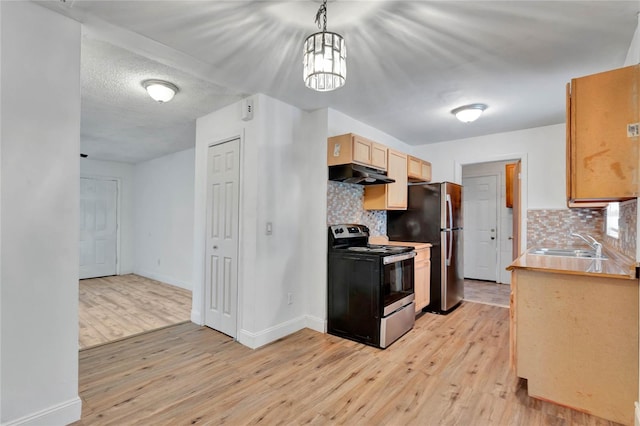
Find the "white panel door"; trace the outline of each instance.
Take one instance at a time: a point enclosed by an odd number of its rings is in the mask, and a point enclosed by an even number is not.
[[[463,179],[463,185],[465,189],[464,210],[464,227],[465,231],[464,248],[464,274],[465,278],[496,281],[497,277],[497,176],[468,177]]]
[[[205,324],[232,337],[237,337],[237,293],[239,209],[239,190],[240,144],[239,139],[210,147],[208,153],[206,251],[205,292]]]
[[[85,178],[80,178],[80,240],[79,244],[80,258],[80,279],[115,275],[117,274],[117,199],[118,189],[116,180]]]

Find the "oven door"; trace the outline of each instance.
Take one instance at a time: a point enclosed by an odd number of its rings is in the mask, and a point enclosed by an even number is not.
[[[383,317],[387,316],[410,303],[414,300],[414,258],[416,254],[415,250],[410,252],[389,256],[383,257],[382,280]]]

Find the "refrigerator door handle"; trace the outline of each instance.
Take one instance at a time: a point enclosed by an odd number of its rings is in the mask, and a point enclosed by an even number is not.
[[[453,241],[453,233],[452,229],[447,231],[448,235],[448,242],[446,250],[447,251],[446,264],[447,266],[451,266],[452,251]]]
[[[447,221],[445,224],[445,228],[448,229],[453,229],[453,222],[452,203],[450,194],[446,194],[447,215]]]
[[[446,229],[448,233],[448,242],[446,250],[446,265],[449,266],[451,265],[453,232],[451,231],[453,228],[453,222],[452,203],[450,194],[446,193],[447,217],[447,222],[445,223]]]

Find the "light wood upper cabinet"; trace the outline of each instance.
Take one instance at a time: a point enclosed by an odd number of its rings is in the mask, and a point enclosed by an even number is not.
[[[356,163],[372,167],[385,171],[387,170],[387,147],[383,145],[352,133],[336,136],[328,138],[327,162],[328,166]]]
[[[506,190],[506,208],[513,208],[514,189],[515,169],[516,163],[505,164]]]
[[[396,181],[390,184],[365,186],[364,201],[364,208],[367,210],[403,210],[407,208],[408,190],[407,186],[408,182],[407,163],[407,155],[388,148],[387,166],[388,164],[387,176]]]
[[[619,201],[639,196],[639,149],[640,95],[640,64],[575,79],[567,86],[567,198],[570,207],[585,202]]]
[[[431,163],[416,157],[409,156],[407,157],[408,167],[408,180],[411,182],[431,182]]]

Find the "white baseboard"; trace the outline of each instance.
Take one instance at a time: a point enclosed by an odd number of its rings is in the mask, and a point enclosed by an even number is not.
[[[238,334],[238,342],[253,349],[260,347],[300,330],[306,327],[306,316],[301,316],[256,333],[253,333],[243,329],[240,330]]]
[[[640,426],[640,409],[639,402],[636,402],[634,403],[635,407],[635,413],[634,420],[635,426]]]
[[[82,403],[80,397],[75,398],[61,403],[40,411],[2,424],[2,426],[37,426],[66,425],[81,419]]]
[[[143,270],[137,270],[132,273],[148,278],[159,281],[191,291],[193,290],[192,283],[177,279],[173,277],[149,271]]]
[[[327,325],[327,321],[323,319],[309,315],[305,316],[305,326],[308,328],[321,333],[326,333]]]
[[[192,322],[198,325],[203,326],[204,324],[204,319],[201,313],[201,312],[193,310],[193,308],[192,307],[190,318]]]

